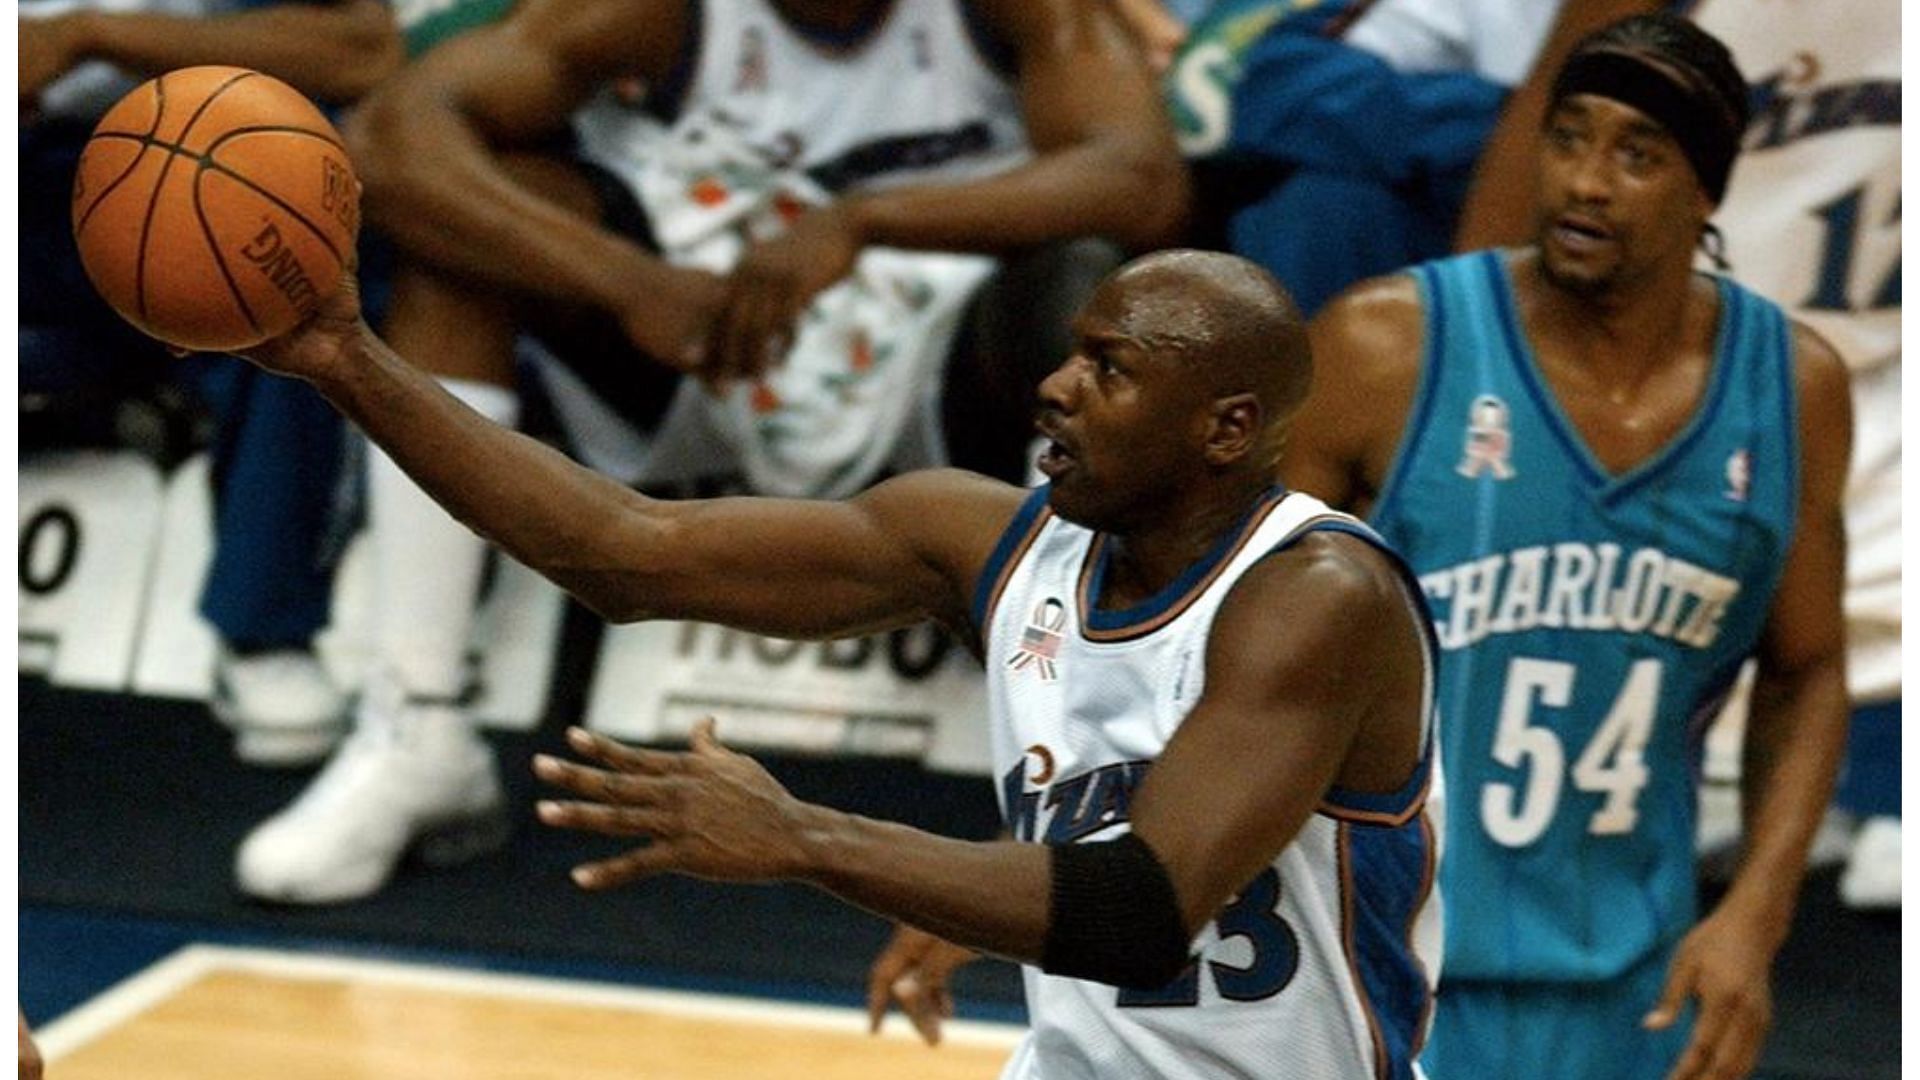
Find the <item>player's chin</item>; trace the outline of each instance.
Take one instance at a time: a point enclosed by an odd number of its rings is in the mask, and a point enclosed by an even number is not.
[[[1048,506],[1056,515],[1069,522],[1090,527],[1098,527],[1097,522],[1102,516],[1098,500],[1090,498],[1078,469],[1070,469],[1048,476]]]
[[[1080,470],[1076,469],[1053,479],[1048,489],[1048,505],[1055,515],[1068,522],[1096,531],[1119,531],[1125,529],[1128,516],[1121,505],[1108,493],[1103,491]]]
[[[1605,294],[1612,286],[1616,276],[1613,265],[1602,265],[1595,261],[1560,257],[1548,249],[1540,263],[1543,274],[1551,284],[1568,292],[1581,296],[1595,296]]]

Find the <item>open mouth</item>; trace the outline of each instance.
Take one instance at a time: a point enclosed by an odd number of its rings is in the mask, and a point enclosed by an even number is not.
[[[1553,237],[1560,246],[1576,252],[1590,251],[1613,242],[1613,234],[1604,224],[1592,218],[1581,215],[1563,215],[1555,219],[1552,231]]]
[[[1050,479],[1056,478],[1072,466],[1074,459],[1072,453],[1057,440],[1049,438],[1036,461],[1037,468]]]

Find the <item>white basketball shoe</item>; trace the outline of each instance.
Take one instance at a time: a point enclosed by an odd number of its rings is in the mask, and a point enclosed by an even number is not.
[[[222,650],[216,661],[211,709],[217,719],[235,732],[235,756],[249,764],[273,767],[295,767],[319,762],[338,745],[347,732],[349,696],[335,683],[313,651],[288,649],[244,656]]]
[[[408,701],[389,679],[372,679],[358,709],[355,729],[307,789],[284,810],[253,829],[236,855],[235,878],[241,891],[257,899],[290,904],[334,904],[363,898],[379,890],[410,850],[429,866],[453,865],[502,847],[510,832],[493,752],[472,730],[462,708],[453,703]]]

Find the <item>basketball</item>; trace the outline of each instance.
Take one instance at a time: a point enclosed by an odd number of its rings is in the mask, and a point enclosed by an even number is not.
[[[80,257],[90,281],[115,310],[147,334],[180,348],[216,352],[246,348],[294,328],[334,289],[352,252],[358,225],[359,187],[339,134],[314,104],[288,85],[261,73],[236,67],[202,66],[170,71],[132,90],[100,120],[81,155],[72,190],[72,221]]]

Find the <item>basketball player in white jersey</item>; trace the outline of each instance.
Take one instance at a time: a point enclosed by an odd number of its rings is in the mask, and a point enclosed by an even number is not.
[[[530,332],[623,419],[646,430],[664,414],[683,372],[715,385],[754,379],[785,352],[801,313],[869,247],[1006,255],[1001,276],[985,283],[947,364],[942,423],[952,461],[999,475],[1019,475],[1033,388],[1066,351],[1064,325],[1096,281],[1119,262],[1113,244],[1144,250],[1170,242],[1186,213],[1185,175],[1149,75],[1101,0],[523,0],[503,22],[460,36],[410,66],[365,104],[345,131],[367,187],[367,218],[391,233],[402,254],[386,329],[403,353],[496,423],[516,424],[515,336]],[[369,529],[379,596],[373,620],[377,666],[356,717],[354,753],[339,753],[301,799],[254,831],[236,856],[236,880],[248,895],[281,903],[338,903],[375,892],[411,848],[433,863],[471,854],[496,838],[503,799],[490,751],[472,728],[466,655],[487,551],[378,452],[369,460]],[[664,123],[711,118],[767,158],[803,171],[835,201],[796,212],[781,235],[755,238],[726,275],[670,262],[659,253],[667,222],[653,221],[619,169],[566,151],[581,106],[614,108],[612,88],[643,85],[638,110]]]
[[[791,638],[827,637],[937,618],[977,645],[990,672],[993,736],[1010,839],[967,843],[795,801],[754,761],[723,748],[705,720],[686,754],[633,749],[575,730],[569,741],[593,766],[542,757],[535,771],[579,798],[541,804],[543,822],[647,842],[573,872],[582,887],[602,890],[668,871],[727,881],[803,880],[873,911],[1026,964],[1033,1030],[1007,1070],[1010,1077],[1224,1077],[1319,1080],[1414,1076],[1438,961],[1431,631],[1406,569],[1363,525],[1271,482],[1288,425],[1312,378],[1303,324],[1285,292],[1263,271],[1233,256],[1174,251],[1134,261],[1103,282],[1075,324],[1076,351],[1041,387],[1044,486],[1032,492],[957,470],[905,474],[844,503],[743,499],[674,502],[648,499],[484,420],[394,354],[359,321],[350,289],[305,328],[254,353],[262,366],[311,381],[452,513],[610,619],[693,618]]]

